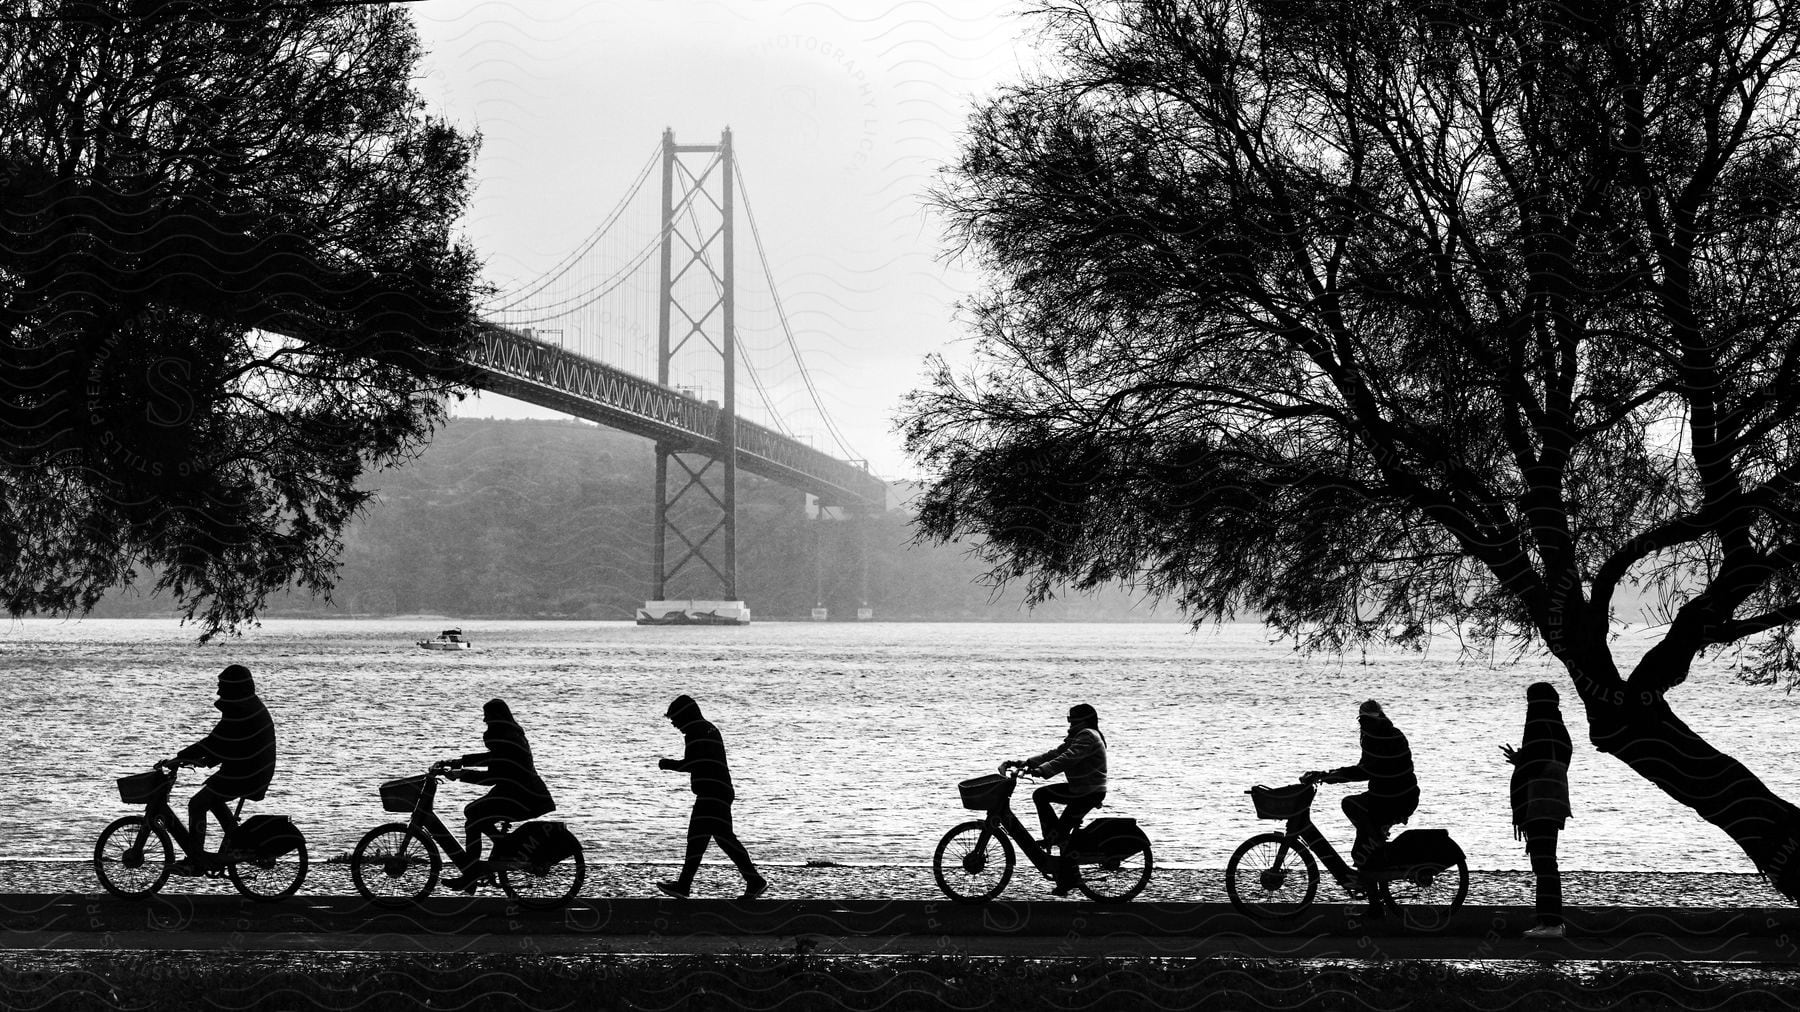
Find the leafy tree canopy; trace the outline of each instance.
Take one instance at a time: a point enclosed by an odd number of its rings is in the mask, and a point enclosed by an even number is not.
[[[253,618],[269,593],[291,585],[328,592],[343,526],[367,495],[355,488],[362,471],[412,453],[442,416],[443,395],[459,388],[454,355],[473,333],[477,258],[451,231],[465,204],[476,139],[427,114],[411,84],[420,44],[403,7],[319,3],[24,0],[8,4],[0,21],[0,375],[0,591],[11,614],[85,611],[107,590],[151,571],[209,636]]]
[[[1050,0],[1041,12],[1052,68],[982,106],[939,197],[958,247],[988,269],[993,283],[966,306],[976,335],[974,366],[961,374],[943,364],[902,413],[910,451],[933,476],[920,516],[927,537],[977,537],[997,575],[1028,581],[1042,597],[1060,582],[1139,581],[1202,617],[1251,611],[1316,646],[1380,637],[1415,640],[1446,619],[1543,643],[1565,664],[1588,711],[1594,741],[1731,833],[1789,895],[1800,895],[1800,813],[1682,725],[1665,701],[1699,651],[1750,640],[1760,653],[1752,678],[1793,677],[1800,602],[1800,210],[1799,3],[1714,1],[1313,3],[1308,0]],[[1607,632],[1616,594],[1640,585],[1668,603],[1667,635],[1642,658],[1614,659]]]

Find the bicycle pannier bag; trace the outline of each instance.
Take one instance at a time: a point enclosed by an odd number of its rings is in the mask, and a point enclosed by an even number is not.
[[[1464,858],[1464,853],[1445,829],[1415,829],[1404,832],[1379,850],[1376,856],[1379,871],[1390,871],[1403,875],[1415,868],[1440,868],[1449,866]]]
[[[1109,817],[1094,820],[1079,828],[1071,839],[1070,851],[1103,857],[1125,857],[1143,850],[1147,844],[1147,839],[1133,818]]]
[[[252,852],[264,856],[274,856],[294,851],[302,845],[302,836],[287,816],[260,814],[245,820],[231,838],[231,845],[238,849]]]
[[[578,841],[562,822],[530,822],[519,827],[496,845],[492,859],[499,861],[519,861],[534,865],[549,865],[573,856],[579,849]]]

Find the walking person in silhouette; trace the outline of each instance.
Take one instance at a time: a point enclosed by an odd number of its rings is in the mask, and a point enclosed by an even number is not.
[[[218,697],[214,705],[222,714],[208,735],[178,752],[175,760],[205,767],[219,766],[189,801],[189,821],[196,858],[185,858],[172,868],[177,874],[202,874],[211,857],[205,850],[208,812],[213,813],[227,830],[233,820],[228,802],[239,799],[262,800],[276,770],[277,742],[273,718],[257,694],[250,670],[241,664],[230,664],[218,676]]]
[[[1523,837],[1536,883],[1536,925],[1523,933],[1527,938],[1563,938],[1566,932],[1562,915],[1562,890],[1555,848],[1558,834],[1570,814],[1568,767],[1572,757],[1572,745],[1559,706],[1559,696],[1549,682],[1536,682],[1526,689],[1527,709],[1521,745],[1516,749],[1507,744],[1499,746],[1508,763],[1512,764],[1510,799],[1516,838]]]
[[[1308,772],[1301,777],[1303,783],[1368,781],[1368,791],[1343,798],[1341,807],[1356,831],[1351,854],[1352,864],[1361,871],[1375,848],[1385,841],[1393,825],[1406,822],[1418,807],[1420,793],[1408,740],[1389,719],[1378,702],[1371,699],[1360,704],[1358,716],[1362,753],[1357,764],[1332,770]]]
[[[1045,779],[1065,773],[1067,782],[1037,787],[1032,796],[1042,828],[1044,846],[1062,847],[1088,814],[1105,802],[1107,787],[1107,760],[1105,739],[1098,726],[1097,712],[1091,704],[1081,703],[1071,707],[1068,713],[1069,730],[1061,743],[1052,749],[1024,761],[1024,773]],[[1075,886],[1071,868],[1059,857],[1053,895],[1067,895]],[[1056,803],[1064,806],[1060,816],[1053,810]]]
[[[735,795],[722,738],[716,727],[703,717],[699,705],[685,693],[671,703],[665,715],[686,738],[683,759],[660,758],[659,769],[689,773],[694,800],[690,816],[684,862],[677,880],[657,882],[657,889],[676,898],[687,898],[708,842],[716,839],[720,848],[734,864],[746,883],[742,899],[754,899],[766,890],[767,884],[733,830],[731,808]]]
[[[503,821],[516,822],[538,817],[555,809],[555,801],[537,771],[529,741],[504,700],[495,697],[483,705],[484,726],[483,741],[487,751],[463,755],[459,761],[461,769],[445,771],[448,778],[489,786],[488,793],[465,806],[465,854],[459,867],[463,873],[442,883],[446,889],[472,892],[485,874],[487,864],[480,859],[483,846],[483,835]]]

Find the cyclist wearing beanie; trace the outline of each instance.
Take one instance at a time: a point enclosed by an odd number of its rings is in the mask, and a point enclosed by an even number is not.
[[[1073,705],[1068,712],[1069,732],[1058,746],[1024,761],[1025,774],[1046,779],[1065,773],[1066,783],[1046,785],[1035,790],[1032,797],[1038,813],[1046,847],[1062,845],[1080,825],[1085,816],[1104,803],[1107,787],[1106,741],[1098,727],[1097,711],[1088,703]],[[1074,884],[1067,871],[1059,862],[1055,895],[1066,895]],[[1060,817],[1054,812],[1053,804],[1065,805]]]
[[[233,663],[222,670],[218,679],[218,697],[214,705],[222,715],[208,735],[178,752],[175,760],[201,766],[219,766],[189,802],[189,820],[195,854],[205,854],[206,816],[211,811],[225,827],[232,818],[227,802],[239,799],[262,800],[276,770],[277,742],[273,718],[259,697],[249,668]],[[176,867],[185,874],[200,870],[185,860]]]

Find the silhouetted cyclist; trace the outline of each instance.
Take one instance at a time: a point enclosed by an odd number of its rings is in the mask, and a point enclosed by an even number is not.
[[[733,829],[731,807],[736,797],[721,736],[717,728],[703,717],[699,706],[691,697],[683,693],[671,703],[665,715],[685,737],[685,750],[682,760],[663,758],[658,763],[660,769],[689,773],[694,802],[691,811],[683,866],[677,880],[657,882],[657,888],[669,896],[687,898],[709,840],[715,839],[745,880],[743,899],[754,899],[768,888],[766,879],[758,872]]]
[[[504,699],[494,698],[485,703],[483,713],[485,724],[483,741],[488,751],[464,755],[460,761],[461,769],[446,771],[445,776],[491,787],[487,794],[465,806],[465,852],[462,874],[443,883],[446,889],[472,891],[487,869],[481,858],[483,835],[502,821],[519,822],[549,813],[557,806],[536,769],[529,742]]]
[[[1362,702],[1358,714],[1362,752],[1358,764],[1333,770],[1308,772],[1300,778],[1306,783],[1368,781],[1368,791],[1345,797],[1341,804],[1345,814],[1357,831],[1351,854],[1353,866],[1361,870],[1375,847],[1384,842],[1393,825],[1406,822],[1415,811],[1421,798],[1409,745],[1404,735],[1390,721],[1376,700]]]
[[[257,694],[250,670],[241,664],[230,664],[218,676],[218,697],[214,705],[222,715],[208,735],[178,752],[176,760],[202,766],[219,766],[189,801],[189,819],[194,851],[201,858],[180,860],[172,870],[182,874],[199,874],[212,857],[204,850],[208,812],[215,814],[222,826],[228,826],[232,817],[228,802],[240,799],[261,800],[272,780],[277,762],[277,741],[273,718]]]
[[[1067,715],[1069,729],[1063,741],[1056,747],[1024,761],[1026,775],[1043,778],[1066,774],[1066,783],[1046,785],[1035,790],[1032,796],[1039,817],[1045,847],[1062,846],[1080,825],[1085,817],[1104,802],[1107,789],[1107,767],[1106,742],[1098,727],[1097,711],[1090,704],[1082,703],[1071,707]],[[1053,894],[1066,895],[1076,886],[1065,863],[1059,860]],[[1052,806],[1057,804],[1064,805],[1060,818]]]

